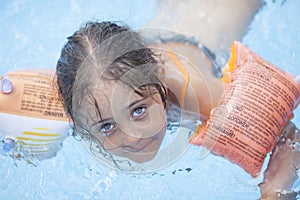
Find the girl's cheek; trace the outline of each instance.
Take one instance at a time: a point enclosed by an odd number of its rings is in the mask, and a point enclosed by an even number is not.
[[[152,123],[151,125],[153,128],[153,133],[157,133],[156,134],[162,131],[164,128],[166,124],[166,114],[165,110],[163,106],[158,104],[152,105],[149,111],[149,116]]]

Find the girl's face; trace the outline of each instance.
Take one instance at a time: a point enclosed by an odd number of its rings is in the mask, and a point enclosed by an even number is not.
[[[92,103],[84,106],[85,114],[89,121],[88,126],[92,135],[100,142],[105,150],[110,153],[117,156],[126,157],[136,162],[145,162],[151,160],[157,153],[164,137],[166,129],[166,115],[163,103],[158,92],[151,96],[145,97],[140,96],[132,89],[123,84],[112,81],[100,80],[99,85],[96,89],[93,95],[98,106]]]

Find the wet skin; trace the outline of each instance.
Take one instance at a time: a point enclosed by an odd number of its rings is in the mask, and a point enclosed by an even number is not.
[[[128,158],[136,162],[145,162],[154,158],[161,144],[165,134],[166,128],[166,114],[160,95],[155,92],[152,96],[144,97],[140,96],[133,90],[122,83],[118,83],[114,81],[99,80],[94,95],[96,101],[97,101],[99,113],[101,113],[101,117],[98,115],[94,105],[87,103],[84,107],[86,110],[85,117],[88,118],[89,126],[92,134],[101,144],[106,151],[114,155]]]

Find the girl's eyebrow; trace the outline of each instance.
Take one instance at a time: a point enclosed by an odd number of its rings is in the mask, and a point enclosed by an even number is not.
[[[104,119],[99,121],[94,122],[92,125],[93,126],[97,124],[104,124],[104,123],[114,120],[111,118],[106,118],[108,119]]]
[[[144,97],[140,99],[138,99],[130,104],[128,107],[130,108],[136,104],[146,99],[147,98],[149,97]]]
[[[110,121],[113,121],[113,118],[105,118],[107,119],[103,119],[95,122],[91,125],[93,126],[97,124],[103,124]],[[138,99],[130,104],[128,107],[130,108],[136,104],[146,99],[147,98],[149,97],[144,97],[140,99]]]

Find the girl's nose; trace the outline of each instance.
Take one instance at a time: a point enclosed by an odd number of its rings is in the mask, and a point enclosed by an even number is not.
[[[135,147],[139,142],[142,138],[140,134],[135,134],[123,132],[122,137],[122,144],[125,146]]]

